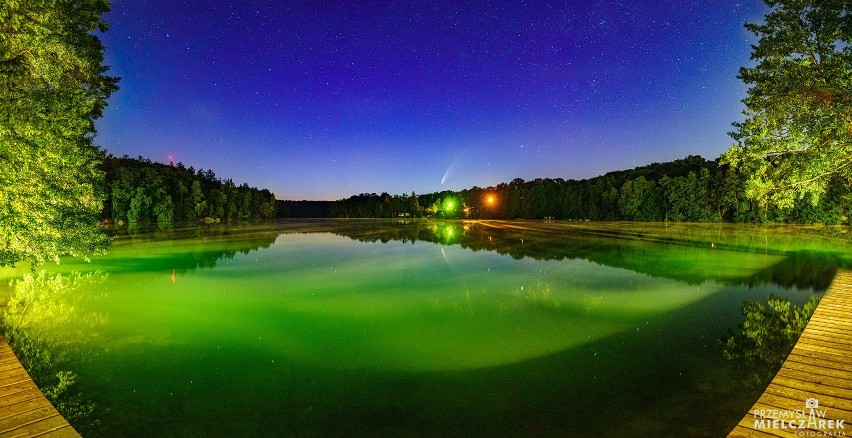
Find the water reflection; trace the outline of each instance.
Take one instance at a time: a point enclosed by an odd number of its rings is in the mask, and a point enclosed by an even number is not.
[[[385,434],[548,435],[604,435],[629,431],[648,436],[666,436],[693,430],[719,436],[730,430],[725,413],[696,410],[721,406],[739,418],[751,402],[736,404],[743,392],[727,376],[716,339],[738,322],[742,299],[763,300],[774,287],[726,287],[730,284],[755,285],[766,283],[819,288],[820,277],[849,262],[842,247],[816,239],[788,241],[754,233],[755,229],[693,226],[442,221],[416,221],[291,221],[241,228],[216,226],[118,236],[112,252],[88,265],[69,261],[57,269],[101,269],[111,273],[97,289],[110,291],[104,302],[79,304],[89,312],[111,314],[82,334],[62,335],[87,341],[89,349],[106,351],[79,367],[81,385],[114,411],[106,417],[103,435],[247,435]]]
[[[851,236],[841,227],[809,227],[758,228],[725,224],[631,224],[623,223],[575,224],[563,222],[535,223],[490,221],[388,220],[317,220],[313,221],[288,221],[240,226],[218,224],[200,227],[140,230],[115,236],[115,243],[122,251],[95,259],[101,270],[112,273],[131,272],[174,273],[173,279],[195,270],[215,268],[221,260],[233,260],[235,256],[271,247],[280,234],[329,233],[364,242],[392,242],[413,243],[419,241],[507,255],[517,260],[528,258],[539,260],[586,260],[602,265],[695,285],[711,280],[719,284],[753,286],[771,284],[786,288],[825,290],[838,269],[852,267],[852,254],[848,250]],[[87,263],[71,260],[50,269],[54,271],[89,270]],[[0,278],[15,276],[0,270]]]
[[[169,273],[174,280],[183,275],[199,269],[213,269],[221,260],[232,260],[238,255],[245,254],[272,246],[279,233],[274,223],[265,223],[239,226],[214,224],[216,225],[161,229],[154,228],[139,230],[134,233],[125,232],[114,236],[114,244],[115,250],[103,257],[97,257],[93,260],[101,270],[114,274],[129,272]],[[75,260],[71,260],[53,270],[86,270],[88,264]]]
[[[790,227],[769,229],[744,226],[732,227],[722,224],[697,224],[668,226],[664,224],[592,224],[503,222],[497,221],[386,221],[353,220],[345,221],[285,222],[280,224],[282,232],[329,232],[364,242],[408,242],[423,241],[446,245],[456,245],[474,251],[491,251],[518,259],[529,257],[538,260],[585,260],[607,266],[621,268],[656,277],[672,279],[692,285],[714,280],[718,284],[755,286],[772,283],[786,289],[793,288],[825,291],[838,269],[852,266],[852,257],[848,250],[850,236],[839,227]]]
[[[773,294],[769,297],[767,304],[745,301],[742,311],[745,320],[735,330],[731,329],[727,335],[720,340],[725,358],[738,364],[744,373],[744,379],[746,383],[761,389],[767,385],[779,370],[799,339],[819,302],[819,298],[814,296],[801,306],[797,306],[786,299],[781,299]]]
[[[0,317],[0,329],[22,364],[45,395],[68,421],[83,435],[96,434],[100,428],[99,419],[105,416],[104,408],[81,396],[77,388],[78,372],[92,363],[108,346],[113,333],[104,335],[104,330],[114,330],[110,315],[112,309],[103,305],[111,293],[121,293],[110,280],[112,276],[120,278],[131,273],[136,283],[168,274],[173,284],[185,275],[200,269],[213,269],[223,260],[232,260],[239,255],[270,247],[278,234],[274,224],[244,226],[216,226],[163,229],[129,228],[127,232],[115,236],[113,251],[103,256],[95,257],[92,264],[79,260],[63,260],[62,265],[48,265],[38,273],[21,275],[28,267],[0,270],[0,302],[4,303]]]
[[[782,287],[825,291],[838,269],[852,267],[852,255],[847,251],[851,236],[841,227],[754,227],[725,224],[647,224],[615,223],[581,224],[560,222],[537,223],[489,221],[385,220],[317,220],[313,221],[285,221],[248,226],[218,225],[160,230],[150,229],[118,236],[116,243],[128,246],[119,259],[107,257],[99,262],[107,272],[133,271],[174,272],[176,277],[200,268],[214,268],[220,260],[232,260],[236,255],[270,247],[279,234],[330,233],[365,242],[430,242],[442,245],[455,245],[474,251],[487,251],[510,256],[515,259],[531,258],[537,260],[585,260],[606,266],[626,269],[654,277],[670,279],[693,285],[711,281],[721,284],[754,286],[770,284]]]
[[[811,251],[803,251],[789,254],[779,262],[766,269],[754,273],[745,283],[751,286],[759,284],[775,284],[785,289],[798,288],[803,289],[810,288],[821,292],[828,288],[840,268],[849,268],[852,263],[847,259],[836,253],[830,253]]]
[[[108,276],[99,272],[86,273],[51,274],[41,270],[38,274],[28,274],[10,285],[11,293],[0,315],[3,334],[27,371],[44,394],[66,419],[81,433],[97,430],[101,413],[95,414],[96,406],[90,401],[82,397],[76,387],[77,373],[70,368],[90,360],[99,351],[90,346],[84,349],[79,346],[97,339],[100,335],[100,330],[108,321],[108,314],[91,310],[92,303],[103,298],[105,293],[102,287]]]

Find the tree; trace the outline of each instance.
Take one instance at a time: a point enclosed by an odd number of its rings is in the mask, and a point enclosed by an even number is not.
[[[147,222],[149,219],[148,214],[152,201],[143,187],[137,187],[135,192],[130,202],[128,213],[127,212],[128,223],[136,225],[140,222]]]
[[[190,221],[194,221],[202,217],[207,209],[207,203],[203,194],[199,180],[195,179],[191,184],[189,196],[189,205],[190,207],[188,219]]]
[[[152,205],[155,220],[160,228],[170,227],[174,219],[174,205],[171,197],[164,187],[161,186],[154,189],[153,206]]]
[[[0,1],[0,266],[27,260],[38,264],[67,255],[83,256],[104,250],[109,242],[97,226],[104,199],[102,190],[103,172],[96,167],[104,154],[92,143],[95,133],[94,120],[101,116],[109,95],[117,89],[117,78],[106,76],[107,67],[103,66],[103,46],[93,31],[106,31],[107,25],[100,15],[110,9],[107,0],[58,1],[54,0]]]
[[[752,67],[741,67],[739,77],[751,87],[745,100],[745,121],[734,124],[736,130],[730,134],[737,143],[724,155],[724,161],[750,175],[746,183],[746,194],[753,199],[760,200],[767,206],[791,207],[796,200],[810,193],[812,202],[816,203],[825,192],[829,180],[835,175],[852,176],[852,17],[850,0],[764,0],[772,9],[762,24],[748,23],[746,28],[760,38],[750,58],[757,63]]]
[[[411,195],[408,199],[406,203],[406,207],[408,212],[414,217],[419,217],[421,214],[421,207],[419,203],[417,195],[412,191]]]
[[[130,170],[124,168],[120,168],[116,171],[111,188],[111,194],[113,213],[113,219],[117,224],[128,219],[127,215],[130,208],[130,204],[131,200],[135,194],[135,189],[136,183]]]
[[[628,220],[641,221],[654,221],[659,220],[661,204],[656,184],[653,180],[648,181],[642,175],[634,180],[628,180],[622,185],[621,192],[621,196],[618,202],[619,207],[622,217]]]

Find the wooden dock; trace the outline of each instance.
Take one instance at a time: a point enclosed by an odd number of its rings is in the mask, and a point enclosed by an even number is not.
[[[0,437],[34,437],[38,436],[59,437],[76,437],[80,436],[60,414],[41,392],[13,353],[6,340],[0,335]]]
[[[835,277],[794,348],[779,371],[756,403],[728,436],[732,437],[807,436],[852,436],[852,271],[840,271]]]

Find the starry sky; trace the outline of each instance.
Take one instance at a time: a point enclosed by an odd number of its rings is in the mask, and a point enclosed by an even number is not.
[[[188,166],[214,170],[218,176],[272,191],[278,199],[338,199],[361,193],[422,193],[492,185],[518,178],[589,178],[609,171],[696,155],[714,160],[733,143],[726,133],[740,116],[746,87],[736,77],[739,66],[748,64],[754,37],[742,28],[745,21],[760,21],[767,10],[760,0],[731,0],[403,1],[115,0],[106,18],[111,30],[99,36],[106,47],[106,63],[122,81],[98,125],[97,143],[113,155],[141,156],[167,163],[169,155]]]

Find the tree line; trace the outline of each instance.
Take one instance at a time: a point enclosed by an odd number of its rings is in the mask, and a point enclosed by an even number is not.
[[[277,205],[281,216],[320,215],[328,217],[442,216],[446,217],[749,221],[848,223],[852,154],[852,6],[849,1],[764,0],[769,10],[762,23],[747,23],[745,27],[759,39],[753,47],[750,66],[741,68],[738,76],[748,87],[743,121],[734,123],[734,145],[718,160],[701,164],[685,172],[654,172],[654,165],[580,181],[556,179],[517,180],[494,187],[419,195],[364,194],[322,206],[300,201]],[[110,9],[108,0],[80,2],[0,2],[0,184],[0,267],[27,260],[37,265],[64,255],[85,256],[105,251],[110,243],[97,224],[100,216],[114,221],[154,221],[161,225],[177,221],[267,217],[275,214],[272,198],[256,191],[192,172],[167,173],[156,167],[148,176],[160,176],[160,183],[150,183],[133,172],[119,176],[115,168],[104,192],[103,151],[94,145],[96,119],[102,116],[109,96],[118,89],[119,78],[109,75],[98,33],[108,30],[102,15]],[[251,193],[253,209],[246,204],[246,193]]]
[[[275,217],[276,211],[275,196],[267,190],[250,187],[244,183],[238,186],[230,179],[219,179],[212,170],[188,168],[181,163],[170,165],[153,162],[142,157],[135,158],[107,156],[101,164],[105,177],[105,199],[102,215],[104,221],[120,227],[126,224],[155,223],[162,228],[177,222],[214,222],[240,220],[271,219]]]
[[[475,187],[459,191],[445,191],[421,195],[360,194],[338,201],[279,201],[279,217],[389,218],[394,217],[429,217],[483,219],[550,219],[706,222],[775,222],[836,224],[847,223],[852,203],[852,179],[838,175],[830,179],[826,193],[814,201],[809,194],[799,198],[791,206],[782,206],[753,199],[746,194],[746,182],[749,176],[717,160],[706,160],[698,155],[669,162],[652,164],[581,180],[541,178],[530,181],[519,179],[485,188]]]

